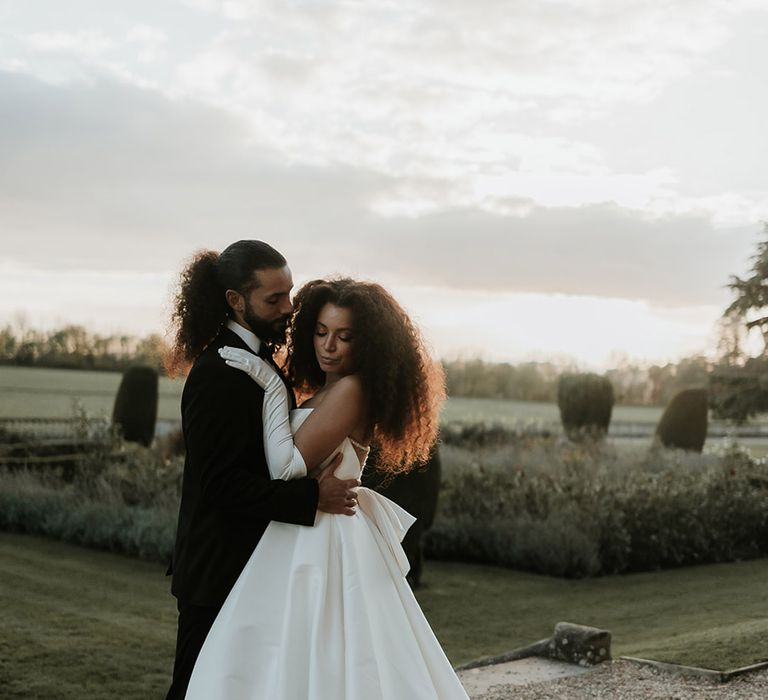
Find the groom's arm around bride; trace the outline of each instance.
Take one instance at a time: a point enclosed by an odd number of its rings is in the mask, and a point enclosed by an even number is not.
[[[247,377],[240,377],[219,358],[214,345],[227,342],[244,343],[231,331],[225,328],[218,339],[201,354],[187,378],[182,399],[184,434],[187,449],[176,545],[173,562],[173,594],[181,600],[199,605],[221,605],[270,520],[312,526],[320,497],[317,480],[307,478],[288,481],[271,480],[265,460],[261,418],[263,391],[254,389]]]

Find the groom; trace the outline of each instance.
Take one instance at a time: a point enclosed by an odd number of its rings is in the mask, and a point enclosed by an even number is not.
[[[264,449],[262,418],[263,390],[244,373],[230,369],[216,351],[226,345],[246,349],[272,362],[271,345],[283,343],[292,308],[289,294],[294,284],[284,256],[262,241],[244,240],[232,244],[219,255],[211,251],[199,253],[184,271],[175,306],[176,338],[171,361],[177,366],[192,364],[182,395],[182,427],[187,450],[173,560],[168,572],[173,574],[171,591],[178,601],[178,633],[172,685],[165,700],[183,700],[197,655],[221,606],[271,520],[312,527],[317,511],[353,515],[357,480],[338,480],[332,475],[339,458],[317,479],[270,480]]]

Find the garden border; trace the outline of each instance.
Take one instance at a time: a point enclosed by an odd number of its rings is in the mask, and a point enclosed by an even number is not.
[[[618,658],[641,666],[646,666],[678,676],[689,676],[706,679],[720,683],[725,683],[736,677],[757,671],[768,669],[768,660],[730,670],[724,671],[658,661],[628,656],[622,656]]]

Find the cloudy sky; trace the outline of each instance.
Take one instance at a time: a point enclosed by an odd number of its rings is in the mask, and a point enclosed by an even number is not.
[[[195,0],[0,0],[0,323],[24,316],[31,325],[46,327],[72,321],[103,331],[153,332],[163,328],[172,281],[186,258],[198,248],[220,249],[239,238],[263,238],[287,255],[297,282],[336,272],[387,284],[423,326],[438,355],[510,360],[573,358],[588,367],[606,367],[620,354],[653,362],[714,350],[716,321],[731,297],[725,286],[731,274],[744,274],[768,213],[768,159],[765,154],[768,94],[768,2],[759,0]]]

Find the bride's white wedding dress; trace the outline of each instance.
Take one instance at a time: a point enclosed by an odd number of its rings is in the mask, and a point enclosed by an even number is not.
[[[187,691],[186,700],[467,700],[467,696],[421,610],[405,578],[409,564],[400,543],[415,518],[394,503],[373,490],[358,488],[358,510],[354,516],[317,514],[314,528],[271,522],[225,602],[201,650]],[[342,479],[359,478],[367,453],[346,438],[338,450],[344,455],[335,475]],[[294,433],[314,409],[302,408],[291,411],[291,428]]]

